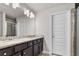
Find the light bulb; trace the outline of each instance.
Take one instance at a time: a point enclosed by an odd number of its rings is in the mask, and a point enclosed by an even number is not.
[[[34,18],[35,16],[33,12],[30,12],[30,18]]]
[[[24,14],[27,15],[28,18],[30,14],[29,12],[31,11],[24,9]]]
[[[29,17],[30,13],[29,12],[31,11],[27,10],[26,11],[27,15],[26,13],[27,17]]]

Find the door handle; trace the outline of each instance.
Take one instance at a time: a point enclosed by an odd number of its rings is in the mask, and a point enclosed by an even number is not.
[[[55,36],[52,36],[53,39]]]

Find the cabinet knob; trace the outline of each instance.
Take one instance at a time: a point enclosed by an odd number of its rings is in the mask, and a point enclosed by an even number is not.
[[[24,54],[26,54],[25,51]]]
[[[5,55],[8,53],[4,52],[4,56]]]

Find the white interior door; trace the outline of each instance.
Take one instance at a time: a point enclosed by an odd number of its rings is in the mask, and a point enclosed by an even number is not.
[[[56,14],[52,16],[53,23],[52,26],[53,24],[53,29],[52,30],[53,34],[52,39],[53,37],[53,43],[52,54],[55,55],[64,55],[65,53],[65,42],[66,44],[65,39],[66,41],[65,36],[65,31],[66,17],[66,13],[60,13]]]

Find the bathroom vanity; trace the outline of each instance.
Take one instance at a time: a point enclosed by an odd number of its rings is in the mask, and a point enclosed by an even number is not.
[[[35,37],[31,38],[23,38],[11,40],[0,41],[0,56],[38,56],[43,50],[43,39],[45,38],[41,37]]]

